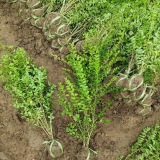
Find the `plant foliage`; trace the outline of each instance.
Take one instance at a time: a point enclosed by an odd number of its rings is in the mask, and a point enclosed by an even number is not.
[[[158,160],[160,156],[160,125],[157,124],[156,126],[152,128],[153,127],[148,127],[144,129],[138,138],[137,142],[132,146],[130,154],[126,157],[126,160],[128,159],[128,160],[132,159],[137,160]]]
[[[50,145],[49,150],[50,155],[54,158],[56,158],[52,150],[52,146],[56,144],[60,149],[63,154],[63,149],[61,143],[53,138],[53,132],[52,126],[53,114],[53,109],[52,96],[54,89],[54,85],[50,84],[47,80],[46,70],[42,67],[40,68],[33,64],[31,58],[28,57],[24,49],[20,48],[15,49],[12,47],[7,47],[0,44],[1,53],[5,55],[0,60],[0,80],[5,83],[4,89],[9,92],[13,100],[13,104],[20,112],[23,118],[24,118],[29,122],[35,126],[42,128],[49,138],[51,140],[43,142],[48,145]]]
[[[35,126],[43,128],[46,133],[50,135],[50,126],[48,122],[49,120],[53,118],[52,114],[53,110],[53,106],[51,102],[51,98],[53,93],[54,86],[46,82],[47,77],[46,74],[46,70],[43,68],[39,68],[34,64],[33,64],[31,59],[27,56],[25,51],[21,48],[16,49],[3,47],[3,52],[9,53],[3,56],[3,57],[0,61],[2,66],[0,70],[1,78],[2,82],[5,82],[4,89],[9,92],[13,99],[13,104],[20,112],[22,116],[23,117],[29,122],[35,125]]]
[[[160,31],[159,26],[160,18],[159,14],[160,10],[159,0],[152,1],[148,0],[142,1],[121,1],[121,3],[116,1],[112,1],[108,7],[109,12],[111,15],[107,22],[108,26],[106,28],[108,31],[110,36],[112,36],[113,41],[110,41],[110,47],[114,44],[119,43],[119,47],[116,49],[121,53],[120,65],[123,67],[120,69],[126,70],[128,64],[133,54],[135,58],[136,62],[135,72],[139,73],[141,69],[143,72],[144,79],[146,83],[156,83],[159,76],[158,72],[160,63],[160,38],[159,40]]]
[[[107,13],[107,9],[108,3],[106,0],[102,1],[96,0],[87,0],[89,1],[82,0],[78,0],[78,1],[74,8],[67,13],[66,16],[68,19],[70,23],[70,24],[73,28],[78,27],[84,27],[85,25],[86,29],[89,29],[94,27],[92,26],[98,23],[103,20],[103,15]]]
[[[61,104],[64,109],[63,114],[70,116],[73,122],[69,124],[67,128],[67,132],[71,135],[75,136],[83,141],[83,145],[88,148],[89,142],[92,135],[96,128],[96,124],[100,121],[106,108],[99,108],[98,105],[100,104],[102,96],[104,96],[107,90],[112,83],[115,79],[115,76],[108,77],[114,73],[112,69],[113,64],[117,61],[116,55],[113,55],[107,52],[104,52],[103,47],[104,41],[103,43],[102,32],[97,28],[90,31],[86,36],[84,51],[82,52],[77,51],[73,46],[72,49],[67,57],[68,62],[67,63],[71,68],[68,72],[72,75],[64,80],[67,85],[60,84],[59,90],[60,92],[59,96]],[[106,78],[110,78],[106,82]]]

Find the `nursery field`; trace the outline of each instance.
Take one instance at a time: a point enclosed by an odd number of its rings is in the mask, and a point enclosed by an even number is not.
[[[47,1],[29,0],[0,0],[0,160],[50,160],[54,159],[61,160],[160,160],[160,81],[159,77],[160,59],[160,4],[158,0],[153,1],[145,0],[142,2],[122,1],[120,4],[115,1],[99,1],[95,0],[84,3],[83,0],[68,0],[64,1],[60,0]]]

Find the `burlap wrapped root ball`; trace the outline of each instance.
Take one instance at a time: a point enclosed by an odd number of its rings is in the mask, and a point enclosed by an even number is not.
[[[48,41],[52,41],[53,39],[53,43],[55,42],[55,46],[58,46],[58,42],[56,42],[58,40],[54,40],[57,38],[55,34],[57,30],[58,24],[59,26],[62,22],[62,18],[60,14],[56,12],[52,12],[50,13],[49,13],[46,15],[42,30],[45,36]],[[57,50],[57,47],[56,48]]]
[[[128,90],[132,91],[136,91],[139,87],[143,85],[144,81],[143,77],[141,75],[137,74],[136,74],[132,76],[131,76],[127,84],[126,83],[126,88],[128,88]]]
[[[145,107],[150,107],[152,105],[153,101],[152,96],[154,92],[152,89],[149,88],[148,87],[145,95],[141,101],[140,102],[141,105]]]
[[[135,110],[135,113],[140,116],[147,116],[152,114],[153,112],[152,108],[150,107],[144,107],[141,105],[140,105],[136,107],[138,108]]]
[[[134,99],[134,100],[138,102],[139,101],[144,97],[146,93],[147,87],[146,85],[143,85],[141,86],[135,91],[133,95]]]
[[[56,29],[55,35],[59,38],[63,38],[67,36],[65,35],[68,35],[70,31],[70,27],[69,29],[68,24],[67,26],[65,22],[64,22],[62,23],[61,24],[57,26],[57,31]]]
[[[57,38],[58,44],[62,47],[66,46],[70,40],[70,36],[69,36],[65,35],[67,36]]]
[[[130,99],[130,92],[127,90],[125,90],[121,92],[122,97],[125,99]]]
[[[144,81],[142,76],[137,74],[134,75],[129,78],[127,77],[129,76],[125,75],[120,76],[118,81],[117,84],[119,87],[123,87],[128,89],[130,91],[135,91],[141,86],[142,86]]]
[[[39,17],[41,18],[35,19],[37,20],[31,19],[31,24],[36,27],[40,29],[44,28],[43,27],[43,26],[45,19],[44,17]]]
[[[31,13],[35,10],[33,9],[37,9],[43,6],[41,5],[39,0],[20,0],[19,5],[19,9],[18,9],[20,14],[22,18],[22,19],[26,21],[26,20],[30,20],[32,25],[36,26],[35,25],[35,21],[33,17],[34,15],[34,13]],[[39,15],[36,17],[37,12],[35,15],[36,19],[39,18]]]
[[[31,16],[31,11],[28,9],[24,9],[22,10],[21,10],[20,14],[23,20],[27,21],[30,20]]]
[[[28,0],[27,3],[27,5],[30,11],[30,21],[32,25],[38,28],[42,29],[43,27],[43,26],[45,19],[44,17],[49,6],[49,4],[45,5],[43,5],[42,6],[41,1],[37,0]]]
[[[46,7],[45,6],[37,9],[32,9],[31,12],[31,17],[36,20],[37,19],[38,19],[44,16],[45,15]]]
[[[52,35],[55,35],[55,39],[52,40],[52,44],[51,47],[54,48],[58,48],[61,52],[63,47],[64,49],[65,45],[66,47],[67,45],[71,39],[70,35],[69,34],[69,28],[66,24],[62,23],[64,24],[60,25],[56,28],[56,32],[53,34],[53,32],[51,32]],[[56,41],[58,42],[54,43],[56,39]]]
[[[64,41],[67,42],[65,41],[69,39],[68,32],[69,34],[69,27],[64,24],[59,26],[53,25],[50,27],[46,27],[50,29],[45,29],[44,32],[45,37],[46,35],[47,40],[51,41],[56,39],[61,47],[62,46],[64,45]],[[46,23],[45,24],[46,26]]]
[[[43,32],[47,40],[51,42],[51,41],[56,39],[56,35],[54,34],[56,31],[57,27],[55,26],[53,26],[49,29],[47,29],[43,30]],[[45,25],[45,22],[44,23]]]
[[[128,92],[126,91],[124,92],[122,92],[121,95],[123,95],[123,101],[126,105],[127,103],[127,106],[134,106],[138,103],[134,100],[134,95],[133,97],[134,93],[129,91]],[[124,97],[125,94],[125,99]]]

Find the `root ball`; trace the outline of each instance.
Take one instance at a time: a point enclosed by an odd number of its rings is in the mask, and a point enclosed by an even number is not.
[[[36,20],[35,21],[35,26],[38,28],[42,29],[43,27],[43,26],[45,19],[46,18],[42,17]]]
[[[46,16],[46,21],[45,22],[48,26],[49,24],[49,28],[50,27],[54,25],[58,26],[59,25],[62,23],[62,19],[61,15],[57,12],[50,12],[52,13],[48,13]]]
[[[137,74],[134,75],[130,77],[128,86],[127,86],[130,91],[134,91],[138,89],[139,87],[143,85],[144,80],[142,76]]]
[[[62,24],[61,25],[57,27],[56,35],[59,37],[63,37],[65,35],[70,32],[70,31],[69,27],[65,24],[64,23]]]
[[[79,41],[75,46],[78,51],[83,51],[84,47],[84,41]]]
[[[32,18],[37,19],[41,17],[45,14],[45,10],[42,8],[38,8],[40,9],[36,9],[32,10],[31,14]]]
[[[144,116],[151,115],[153,112],[151,108],[152,107],[147,107],[145,108],[140,106],[140,107],[137,108],[135,112],[137,115]]]
[[[128,80],[127,76],[123,75],[124,76],[119,76],[118,79],[117,84],[116,82],[117,86],[122,87],[124,87],[122,88],[126,87],[126,82],[127,84]]]
[[[135,101],[139,101],[140,100],[145,96],[146,92],[146,87],[143,85],[139,87],[134,93],[134,97]]]
[[[61,47],[58,42],[57,39],[53,39],[51,43],[51,48],[56,49],[60,49]]]

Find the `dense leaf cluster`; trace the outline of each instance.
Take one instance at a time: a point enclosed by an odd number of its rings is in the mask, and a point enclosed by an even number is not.
[[[14,49],[13,48],[7,51],[11,53],[9,54],[4,55],[2,59],[0,61],[2,66],[0,70],[2,83],[3,82],[5,82],[4,89],[8,91],[11,95],[13,99],[13,103],[16,108],[18,108],[24,118],[25,118],[30,122],[37,126],[39,126],[43,120],[50,118],[51,118],[53,107],[51,101],[54,86],[46,82],[47,77],[46,74],[46,70],[42,68],[38,68],[35,64],[31,63],[31,58],[27,57],[26,53],[22,48]],[[4,49],[4,52],[6,52],[6,49]]]
[[[110,43],[110,47],[116,44],[118,44],[116,51],[120,53],[120,64],[124,70],[128,67],[128,64],[133,54],[136,60],[135,65],[135,72],[143,71],[143,75],[146,83],[156,82],[159,76],[158,72],[160,64],[160,38],[159,40],[160,34],[160,15],[159,17],[160,8],[159,1],[155,0],[155,1],[144,0],[146,1],[122,1],[122,3],[114,2],[110,3],[109,7],[110,19],[108,20],[106,30],[108,31],[108,35]]]
[[[116,56],[101,51],[103,44],[103,38],[101,38],[101,32],[97,32],[98,29],[94,29],[87,34],[86,37],[83,53],[78,51],[73,47],[68,56],[67,55],[68,64],[71,68],[70,72],[72,76],[65,79],[66,84],[65,86],[61,84],[59,89],[60,93],[60,100],[61,104],[64,108],[63,114],[65,114],[72,118],[73,122],[68,126],[67,130],[70,135],[73,135],[82,140],[85,147],[88,147],[90,139],[92,135],[94,130],[96,129],[96,125],[100,120],[103,115],[106,108],[99,109],[97,104],[100,104],[102,96],[105,96],[106,91],[115,79],[113,75],[114,71],[112,68],[113,64],[117,61]],[[109,75],[112,76],[106,82],[105,80]]]
[[[152,128],[153,127],[148,127],[144,129],[138,138],[137,142],[132,146],[130,154],[128,155],[126,159],[143,160],[158,160],[160,156],[160,125],[156,125],[156,126]]]
[[[79,0],[77,4],[76,4],[74,8],[69,11],[66,16],[68,19],[70,23],[70,24],[73,28],[76,27],[84,27],[84,25],[87,29],[92,28],[93,28],[93,25],[95,25],[101,21],[103,20],[102,16],[109,11],[107,11],[108,1],[104,0],[105,1],[93,0],[89,0],[87,1],[83,0]]]

